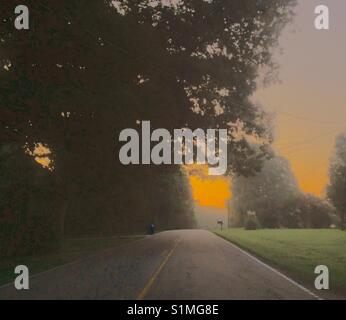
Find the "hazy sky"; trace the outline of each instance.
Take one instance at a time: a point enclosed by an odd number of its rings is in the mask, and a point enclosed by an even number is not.
[[[275,59],[280,65],[280,83],[259,89],[254,96],[254,101],[260,102],[266,109],[276,112],[276,137],[275,148],[283,155],[289,159],[302,191],[323,195],[325,187],[328,181],[328,163],[333,148],[336,135],[346,129],[346,0],[299,0],[294,21],[283,32],[280,41],[280,45],[283,50],[282,54],[276,52]],[[200,180],[194,177],[191,181],[195,199],[202,205],[206,205],[220,207],[229,196],[227,183],[224,179]],[[328,5],[330,12],[330,30],[316,30],[314,26],[314,20],[316,16],[314,12],[315,7],[321,4]]]

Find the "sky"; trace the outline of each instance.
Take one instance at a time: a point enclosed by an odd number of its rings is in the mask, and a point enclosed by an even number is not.
[[[260,103],[266,110],[274,112],[276,116],[275,133],[276,139],[274,145],[275,150],[289,160],[302,191],[323,197],[328,180],[328,167],[337,134],[346,130],[346,0],[298,0],[294,21],[284,30],[280,38],[280,48],[275,51],[274,58],[279,65],[279,82],[265,87],[260,86],[252,98],[254,102]],[[198,205],[219,208],[225,208],[225,203],[231,196],[229,191],[230,183],[226,177],[213,178],[192,176],[190,180],[195,201]],[[314,11],[316,6],[322,4],[328,6],[330,13],[330,30],[316,30],[314,24],[316,15]]]

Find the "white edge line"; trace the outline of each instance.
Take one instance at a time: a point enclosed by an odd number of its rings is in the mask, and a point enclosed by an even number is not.
[[[248,252],[244,250],[232,242],[222,237],[219,237],[222,239],[232,245],[232,246],[240,251],[248,257],[280,276],[305,292],[309,294],[318,300],[325,300],[316,294],[302,285],[285,275],[276,269],[270,266],[257,258]]]

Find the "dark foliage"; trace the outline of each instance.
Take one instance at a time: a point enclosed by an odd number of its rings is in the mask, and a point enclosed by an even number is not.
[[[33,153],[38,143],[50,150],[51,171],[44,171],[49,180],[49,188],[29,170],[21,175],[17,166],[2,169],[5,175],[12,169],[15,181],[27,181],[26,191],[31,200],[18,201],[5,182],[3,198],[10,203],[10,208],[2,207],[1,218],[21,203],[37,209],[45,193],[45,207],[38,209],[39,217],[48,217],[58,210],[58,222],[31,220],[33,228],[44,229],[47,235],[69,236],[98,234],[102,235],[144,231],[148,223],[154,222],[159,229],[192,227],[194,223],[191,195],[186,177],[180,167],[121,167],[116,156],[120,146],[116,139],[122,128],[135,127],[138,120],[150,120],[154,128],[209,128],[228,127],[233,134],[237,132],[236,121],[243,122],[243,132],[262,138],[262,145],[254,151],[245,139],[236,139],[230,134],[230,151],[229,172],[247,174],[258,169],[266,157],[270,136],[262,122],[267,117],[261,109],[252,105],[248,98],[255,89],[255,80],[259,66],[271,67],[270,48],[276,45],[279,32],[290,19],[293,0],[241,1],[216,1],[185,0],[176,7],[160,4],[153,6],[147,1],[116,1],[118,9],[111,5],[112,1],[68,0],[55,1],[23,0],[30,10],[30,30],[17,30],[13,27],[15,2],[3,0],[0,5],[0,87],[0,129],[1,149],[10,144],[23,151],[25,146]],[[24,244],[14,242],[18,234],[6,226],[8,242],[20,247]],[[53,190],[39,195],[32,190],[37,183],[39,190]],[[26,224],[16,221],[16,228],[29,229]],[[20,157],[17,152],[10,152],[9,157]],[[25,167],[27,162],[32,163],[27,159],[20,164]],[[60,231],[51,233],[49,227]]]

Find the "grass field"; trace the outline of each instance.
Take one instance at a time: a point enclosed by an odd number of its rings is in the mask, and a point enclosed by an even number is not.
[[[215,233],[252,253],[269,264],[306,283],[313,284],[317,275],[314,274],[315,267],[319,265],[325,265],[329,268],[330,278],[330,290],[335,290],[342,293],[346,293],[346,233],[339,230],[329,230],[325,229],[317,230],[263,230],[249,231],[242,229],[227,229],[223,231],[215,231]]]
[[[20,264],[28,266],[31,275],[83,258],[97,253],[101,251],[115,247],[144,237],[140,235],[136,235],[134,236],[130,236],[106,238],[96,238],[74,239],[67,239],[62,242],[60,249],[52,253],[32,256],[25,256],[13,258],[12,259],[0,260],[0,285],[1,285],[14,281],[14,267]]]

